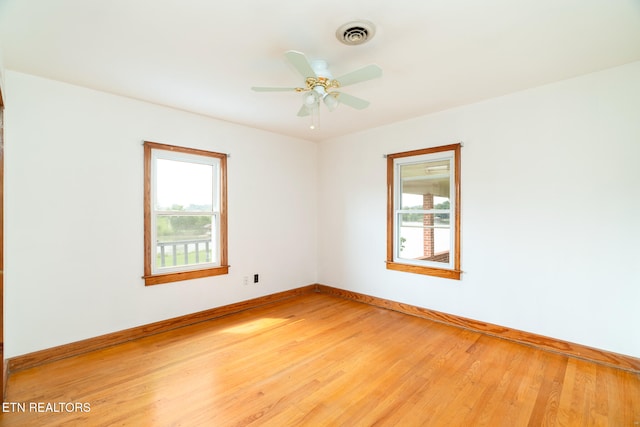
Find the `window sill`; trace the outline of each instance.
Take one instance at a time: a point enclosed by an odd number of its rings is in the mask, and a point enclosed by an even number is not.
[[[417,265],[405,264],[387,261],[386,263],[387,269],[392,270],[426,275],[456,280],[460,280],[460,277],[462,272],[458,270],[453,270],[430,267],[421,266]]]
[[[229,266],[228,265],[200,270],[195,270],[162,274],[143,276],[146,286],[168,283],[193,279],[214,276],[228,274]]]

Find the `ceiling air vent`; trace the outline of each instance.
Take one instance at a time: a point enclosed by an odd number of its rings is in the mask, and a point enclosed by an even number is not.
[[[370,40],[375,35],[375,27],[371,22],[362,20],[364,21],[353,21],[343,25],[337,29],[336,36],[341,43],[348,45],[360,45]]]

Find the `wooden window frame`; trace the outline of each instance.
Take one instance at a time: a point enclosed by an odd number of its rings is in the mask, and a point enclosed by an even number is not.
[[[386,263],[387,269],[451,279],[460,280],[461,273],[460,260],[460,192],[460,153],[461,143],[390,154],[387,157],[387,256]],[[455,193],[453,197],[454,203],[454,230],[453,243],[454,247],[453,262],[453,269],[403,263],[394,258],[395,248],[394,234],[395,225],[395,159],[425,155],[453,150],[454,156],[454,183]]]
[[[227,209],[227,154],[145,141],[144,145],[144,274],[143,278],[146,286],[220,275],[228,274],[229,268],[228,262]],[[218,158],[220,166],[219,189],[220,204],[219,223],[219,248],[220,254],[219,265],[200,269],[190,268],[180,271],[174,271],[160,274],[153,273],[152,264],[155,253],[155,246],[152,241],[152,174],[152,150],[162,150],[199,156]]]

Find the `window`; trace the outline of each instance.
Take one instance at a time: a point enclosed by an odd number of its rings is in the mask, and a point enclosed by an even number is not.
[[[403,271],[460,280],[460,143],[444,146],[387,155],[387,181],[388,191],[387,214],[387,269]]]
[[[145,286],[224,274],[228,273],[227,251],[226,164],[227,158],[225,154],[149,142],[144,142],[145,167],[144,198],[144,227],[145,261],[144,272]]]

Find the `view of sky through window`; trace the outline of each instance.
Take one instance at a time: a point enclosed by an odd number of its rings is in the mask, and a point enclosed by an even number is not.
[[[157,164],[157,204],[159,209],[168,209],[175,205],[180,205],[186,210],[210,210],[213,204],[213,191],[212,187],[214,168],[210,165],[181,161],[158,159]]]

